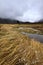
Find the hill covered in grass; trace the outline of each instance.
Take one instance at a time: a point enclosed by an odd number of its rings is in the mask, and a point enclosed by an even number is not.
[[[33,39],[31,39],[25,35],[21,34],[18,30],[19,25],[3,24],[0,24],[0,65],[43,65],[43,44]],[[23,26],[22,24],[21,26]],[[26,26],[26,25],[25,24],[25,26]]]

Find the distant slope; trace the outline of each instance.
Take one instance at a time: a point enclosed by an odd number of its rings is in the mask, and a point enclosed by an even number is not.
[[[11,22],[11,24],[15,23],[19,23],[19,21],[18,20],[8,19],[0,18],[0,23],[7,24],[5,23],[10,24]]]
[[[38,24],[42,24],[43,22],[43,20],[37,21],[36,23],[36,21],[33,23],[32,23],[28,21],[25,22],[16,20],[10,19],[0,18],[0,24],[34,24],[34,23]]]

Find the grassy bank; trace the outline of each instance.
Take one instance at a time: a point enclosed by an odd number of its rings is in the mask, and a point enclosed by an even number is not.
[[[43,65],[43,44],[42,44],[39,42],[33,39],[31,39],[24,35],[19,32],[21,31],[17,29],[20,27],[25,27],[23,28],[28,27],[32,27],[29,25],[22,25],[16,24],[18,25],[14,24],[15,25],[7,24],[3,24],[1,25],[0,23],[0,65]]]

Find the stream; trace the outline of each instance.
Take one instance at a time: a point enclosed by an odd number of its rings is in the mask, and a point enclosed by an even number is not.
[[[37,39],[36,40],[41,42],[42,44],[43,42],[43,35],[36,34],[32,34],[24,32],[20,32],[23,34],[28,36],[33,39]]]
[[[25,35],[26,35],[32,39],[34,39],[42,43],[43,43],[43,35],[37,34],[38,33],[33,34],[25,32],[20,32]],[[26,28],[28,29],[32,29],[34,31],[39,31],[39,30],[32,28]],[[19,27],[19,30],[23,30],[24,28],[23,27]]]

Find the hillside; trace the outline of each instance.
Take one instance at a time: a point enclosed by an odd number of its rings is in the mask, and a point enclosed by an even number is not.
[[[11,19],[5,18],[7,19],[3,18],[0,18],[0,23],[3,24],[43,24],[43,20],[36,21],[33,23],[32,23],[28,21],[25,22],[17,20]]]

